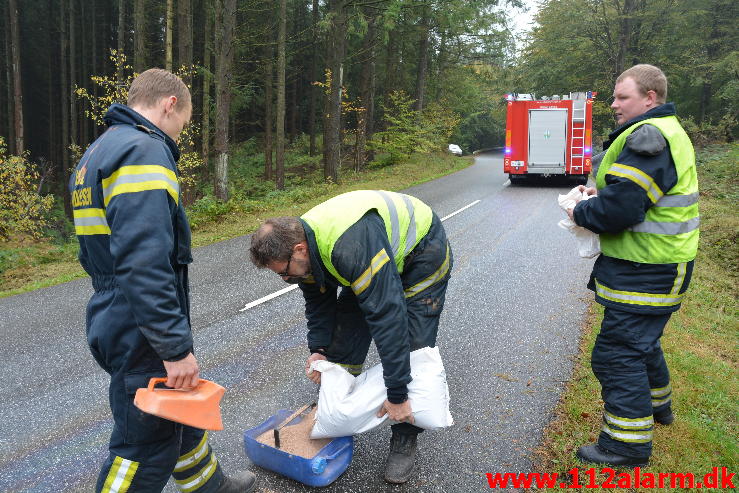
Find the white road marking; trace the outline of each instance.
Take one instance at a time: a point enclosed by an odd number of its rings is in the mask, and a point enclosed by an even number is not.
[[[271,294],[249,303],[239,310],[241,312],[245,311],[261,304],[275,298],[294,290],[298,288],[298,284],[294,284],[287,287]],[[475,200],[475,201],[442,218],[441,219],[442,222],[456,215],[473,206],[478,204],[481,200]]]

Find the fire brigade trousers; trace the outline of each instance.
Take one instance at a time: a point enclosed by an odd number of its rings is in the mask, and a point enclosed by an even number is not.
[[[426,347],[435,347],[440,317],[445,301],[445,295],[453,262],[451,249],[430,249],[424,252],[421,244],[418,250],[410,253],[412,261],[407,263],[401,279],[406,290],[433,275],[445,261],[448,261],[448,272],[433,284],[405,300],[407,309],[407,324],[409,335],[410,351]],[[327,359],[343,366],[352,374],[357,375],[361,373],[372,339],[367,323],[361,311],[356,297],[350,288],[343,287],[338,297],[337,304],[336,326],[333,331],[331,343],[326,350]],[[407,434],[421,433],[423,429],[407,423],[400,423],[392,426],[394,431]],[[443,227],[429,232],[429,236],[442,236],[435,239],[443,245],[447,244]],[[432,254],[434,258],[427,257]]]
[[[160,493],[171,475],[175,482],[181,492],[211,493],[217,490],[223,480],[223,474],[208,442],[208,434],[203,430],[183,425],[145,413],[133,405],[133,398],[137,388],[145,386],[151,376],[164,376],[161,372],[140,374],[112,375],[110,389],[110,402],[114,418],[114,426],[109,445],[109,456],[102,469],[97,482],[97,492]]]
[[[651,455],[654,424],[653,414],[667,413],[671,405],[671,389],[668,369],[661,349],[660,338],[671,314],[649,315],[631,313],[606,307],[603,320],[592,353],[591,366],[602,387],[602,397],[604,404],[603,424],[598,443],[603,448],[617,454],[632,457],[647,457]]]

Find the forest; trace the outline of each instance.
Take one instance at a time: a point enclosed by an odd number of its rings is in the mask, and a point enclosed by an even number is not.
[[[0,241],[19,237],[70,239],[68,178],[82,152],[105,128],[101,117],[112,102],[125,102],[126,89],[135,74],[156,66],[180,73],[193,94],[193,119],[180,143],[183,150],[180,171],[185,203],[192,211],[211,209],[213,218],[255,195],[277,193],[312,176],[317,182],[339,183],[346,174],[396,164],[415,154],[442,152],[450,142],[459,144],[465,153],[501,145],[505,126],[505,92],[531,92],[542,95],[588,90],[599,92],[594,132],[601,140],[614,126],[608,105],[615,77],[636,62],[660,65],[670,81],[668,100],[676,102],[679,116],[697,145],[736,138],[739,93],[738,2],[731,0],[543,0],[529,5],[517,0],[0,0],[0,182]],[[514,30],[516,18],[526,7],[536,10],[534,27],[524,34]]]

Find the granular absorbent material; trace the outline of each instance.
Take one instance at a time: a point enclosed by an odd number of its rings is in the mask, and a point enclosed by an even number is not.
[[[302,420],[298,424],[284,425],[280,431],[280,450],[290,454],[306,458],[312,458],[326,445],[332,440],[330,438],[318,439],[311,439],[310,434],[314,424],[315,420],[316,409],[315,408],[307,415],[303,416]],[[275,446],[274,433],[273,429],[271,429],[257,437],[257,441],[274,448]]]

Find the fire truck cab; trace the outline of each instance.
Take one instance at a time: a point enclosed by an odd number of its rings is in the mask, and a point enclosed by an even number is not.
[[[504,172],[508,173],[512,184],[521,183],[527,176],[536,175],[541,177],[558,176],[566,176],[581,184],[585,184],[592,165],[592,102],[597,93],[589,92],[574,92],[564,95],[545,96],[537,99],[534,95],[512,93],[505,96],[507,103],[507,113],[504,155]]]

